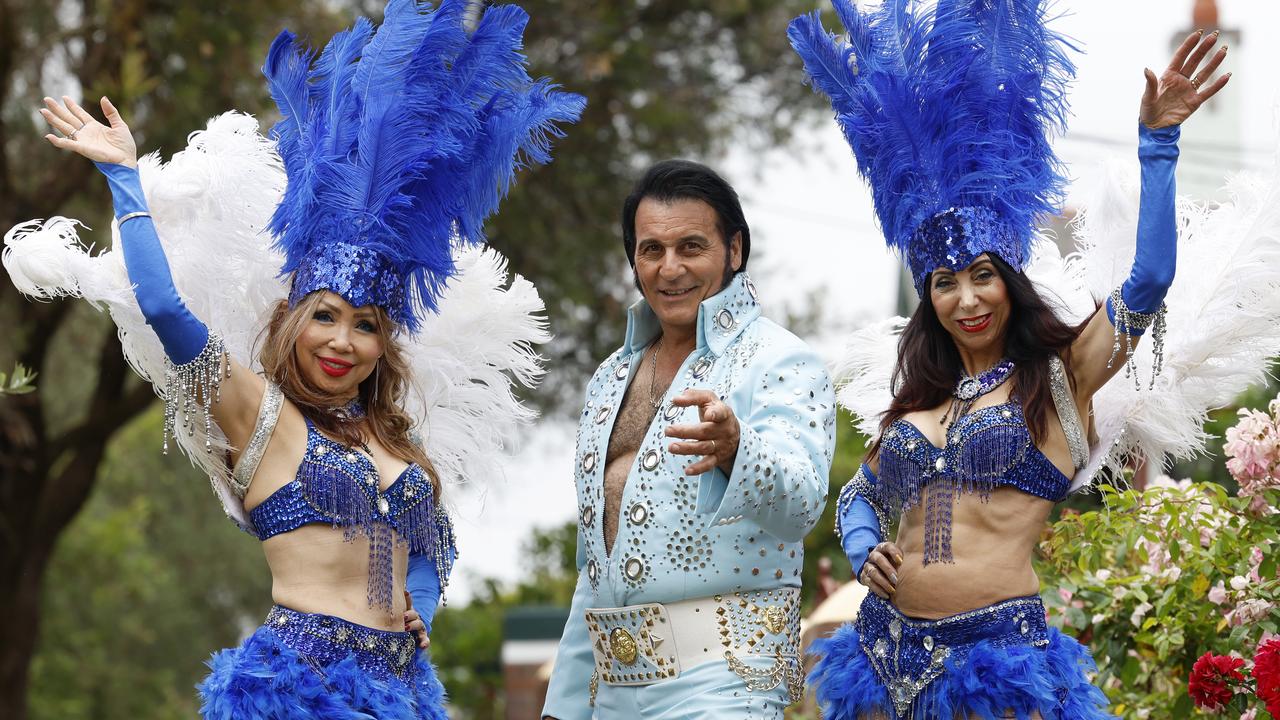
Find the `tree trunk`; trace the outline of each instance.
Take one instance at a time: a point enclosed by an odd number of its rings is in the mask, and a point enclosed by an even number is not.
[[[25,720],[27,716],[26,695],[31,662],[38,634],[43,577],[57,533],[38,538],[28,537],[19,549],[22,554],[15,558],[6,557],[6,561],[0,569],[0,584],[14,589],[0,597],[0,707],[7,708],[10,720]],[[11,521],[12,509],[6,507],[4,521]]]
[[[108,330],[99,352],[98,383],[88,404],[85,421],[54,438],[45,431],[39,392],[13,397],[0,397],[0,602],[0,705],[9,720],[27,719],[26,697],[31,663],[37,644],[44,576],[59,537],[88,500],[108,442],[118,430],[155,400],[149,385],[128,381],[128,371],[116,333]],[[59,588],[55,591],[82,593],[84,588]]]

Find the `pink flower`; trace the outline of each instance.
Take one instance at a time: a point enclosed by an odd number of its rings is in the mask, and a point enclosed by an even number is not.
[[[1221,605],[1227,601],[1228,597],[1227,593],[1222,582],[1220,580],[1217,585],[1209,589],[1207,596],[1207,599],[1211,602],[1217,605]]]
[[[1240,715],[1239,720],[1256,720],[1257,714],[1257,708],[1250,708]]]
[[[1238,413],[1240,420],[1235,426],[1227,430],[1224,451],[1228,457],[1227,468],[1241,485],[1242,495],[1247,494],[1245,489],[1258,482],[1270,478],[1280,456],[1280,434],[1272,418],[1256,410],[1240,409]]]
[[[1245,600],[1237,604],[1236,608],[1227,614],[1226,618],[1229,624],[1233,626],[1252,624],[1267,617],[1275,606],[1271,602],[1255,598]]]

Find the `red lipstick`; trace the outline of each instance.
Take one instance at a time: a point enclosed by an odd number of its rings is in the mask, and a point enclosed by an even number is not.
[[[969,333],[978,333],[983,331],[989,327],[992,317],[991,313],[986,315],[972,318],[964,318],[956,322],[962,330]]]
[[[318,357],[319,364],[322,370],[331,377],[340,377],[349,373],[354,363],[348,362],[334,358],[324,357]]]

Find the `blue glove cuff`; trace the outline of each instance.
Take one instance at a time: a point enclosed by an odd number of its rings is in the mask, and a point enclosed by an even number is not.
[[[878,493],[878,479],[867,465],[863,464],[856,475],[843,488],[837,501],[836,520],[836,531],[856,578],[872,549],[881,542],[888,531],[887,519],[877,503]]]

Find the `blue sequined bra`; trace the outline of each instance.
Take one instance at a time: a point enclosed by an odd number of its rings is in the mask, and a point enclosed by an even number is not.
[[[449,573],[455,540],[451,522],[443,506],[437,502],[430,478],[420,466],[412,463],[383,491],[377,471],[371,458],[322,435],[309,418],[305,418],[307,429],[307,448],[294,479],[271,494],[248,514],[256,537],[263,541],[309,524],[322,523],[344,528],[344,538],[349,541],[361,536],[369,539],[370,566],[368,591],[370,606],[390,609],[392,597],[392,545],[408,545],[409,551],[434,558],[442,584]],[[246,490],[276,423],[283,398],[278,388],[269,382],[257,426],[234,472]]]
[[[940,448],[932,444],[917,427],[902,419],[895,420],[885,432],[881,446],[877,494],[884,509],[894,516],[923,504],[925,512],[923,563],[951,561],[951,515],[956,497],[961,494],[975,493],[985,501],[993,490],[1000,487],[1012,487],[1031,495],[1055,502],[1066,499],[1072,480],[1055,466],[1035,445],[1027,426],[1020,402],[1012,398],[1007,402],[978,409],[957,419],[948,430],[945,445]]]

